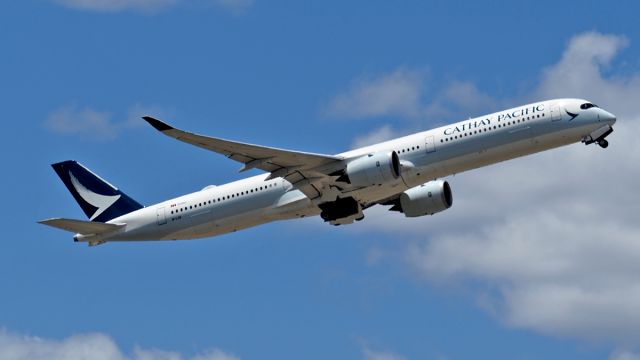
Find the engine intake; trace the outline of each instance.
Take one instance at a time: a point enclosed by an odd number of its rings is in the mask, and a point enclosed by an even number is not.
[[[389,210],[402,211],[406,217],[417,217],[427,215],[431,215],[445,210],[451,207],[453,201],[451,188],[447,181],[441,180],[435,180],[410,189],[400,194],[398,203]]]
[[[347,165],[343,175],[337,180],[347,182],[353,185],[362,187],[382,184],[390,182],[396,179],[400,176],[400,159],[395,151],[388,152],[379,152],[366,155],[351,161]]]

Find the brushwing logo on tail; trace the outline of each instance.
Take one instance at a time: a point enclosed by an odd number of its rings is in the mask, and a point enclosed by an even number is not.
[[[75,177],[71,171],[69,171],[70,180],[72,184],[82,199],[91,205],[97,208],[96,212],[90,217],[90,221],[96,218],[117,201],[122,195],[105,196],[105,195],[98,194],[88,189]]]

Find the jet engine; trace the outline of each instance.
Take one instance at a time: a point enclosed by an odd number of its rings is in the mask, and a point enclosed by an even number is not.
[[[406,217],[415,217],[434,214],[446,210],[452,206],[452,194],[451,189],[447,181],[441,180],[434,180],[410,189],[400,194],[394,205],[390,210],[403,212]]]
[[[400,176],[400,161],[396,151],[389,151],[387,152],[380,152],[369,154],[353,160],[348,163],[345,170],[337,180],[338,181],[346,182],[359,187],[378,185],[390,182],[396,179]]]

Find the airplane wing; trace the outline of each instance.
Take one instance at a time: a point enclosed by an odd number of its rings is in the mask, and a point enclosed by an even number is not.
[[[162,121],[149,116],[142,117],[157,130],[170,137],[224,155],[229,158],[244,164],[240,171],[245,171],[250,169],[257,168],[271,173],[269,179],[283,177],[311,199],[317,198],[322,195],[321,185],[323,181],[333,182],[335,180],[330,174],[344,167],[343,158],[335,156],[287,150],[244,143],[196,134],[178,129]]]

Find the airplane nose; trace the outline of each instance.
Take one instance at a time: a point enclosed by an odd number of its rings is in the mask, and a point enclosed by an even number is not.
[[[613,125],[617,120],[616,116],[612,114],[607,111],[601,109],[601,113],[599,117],[600,117],[600,121],[610,123],[608,124]]]

